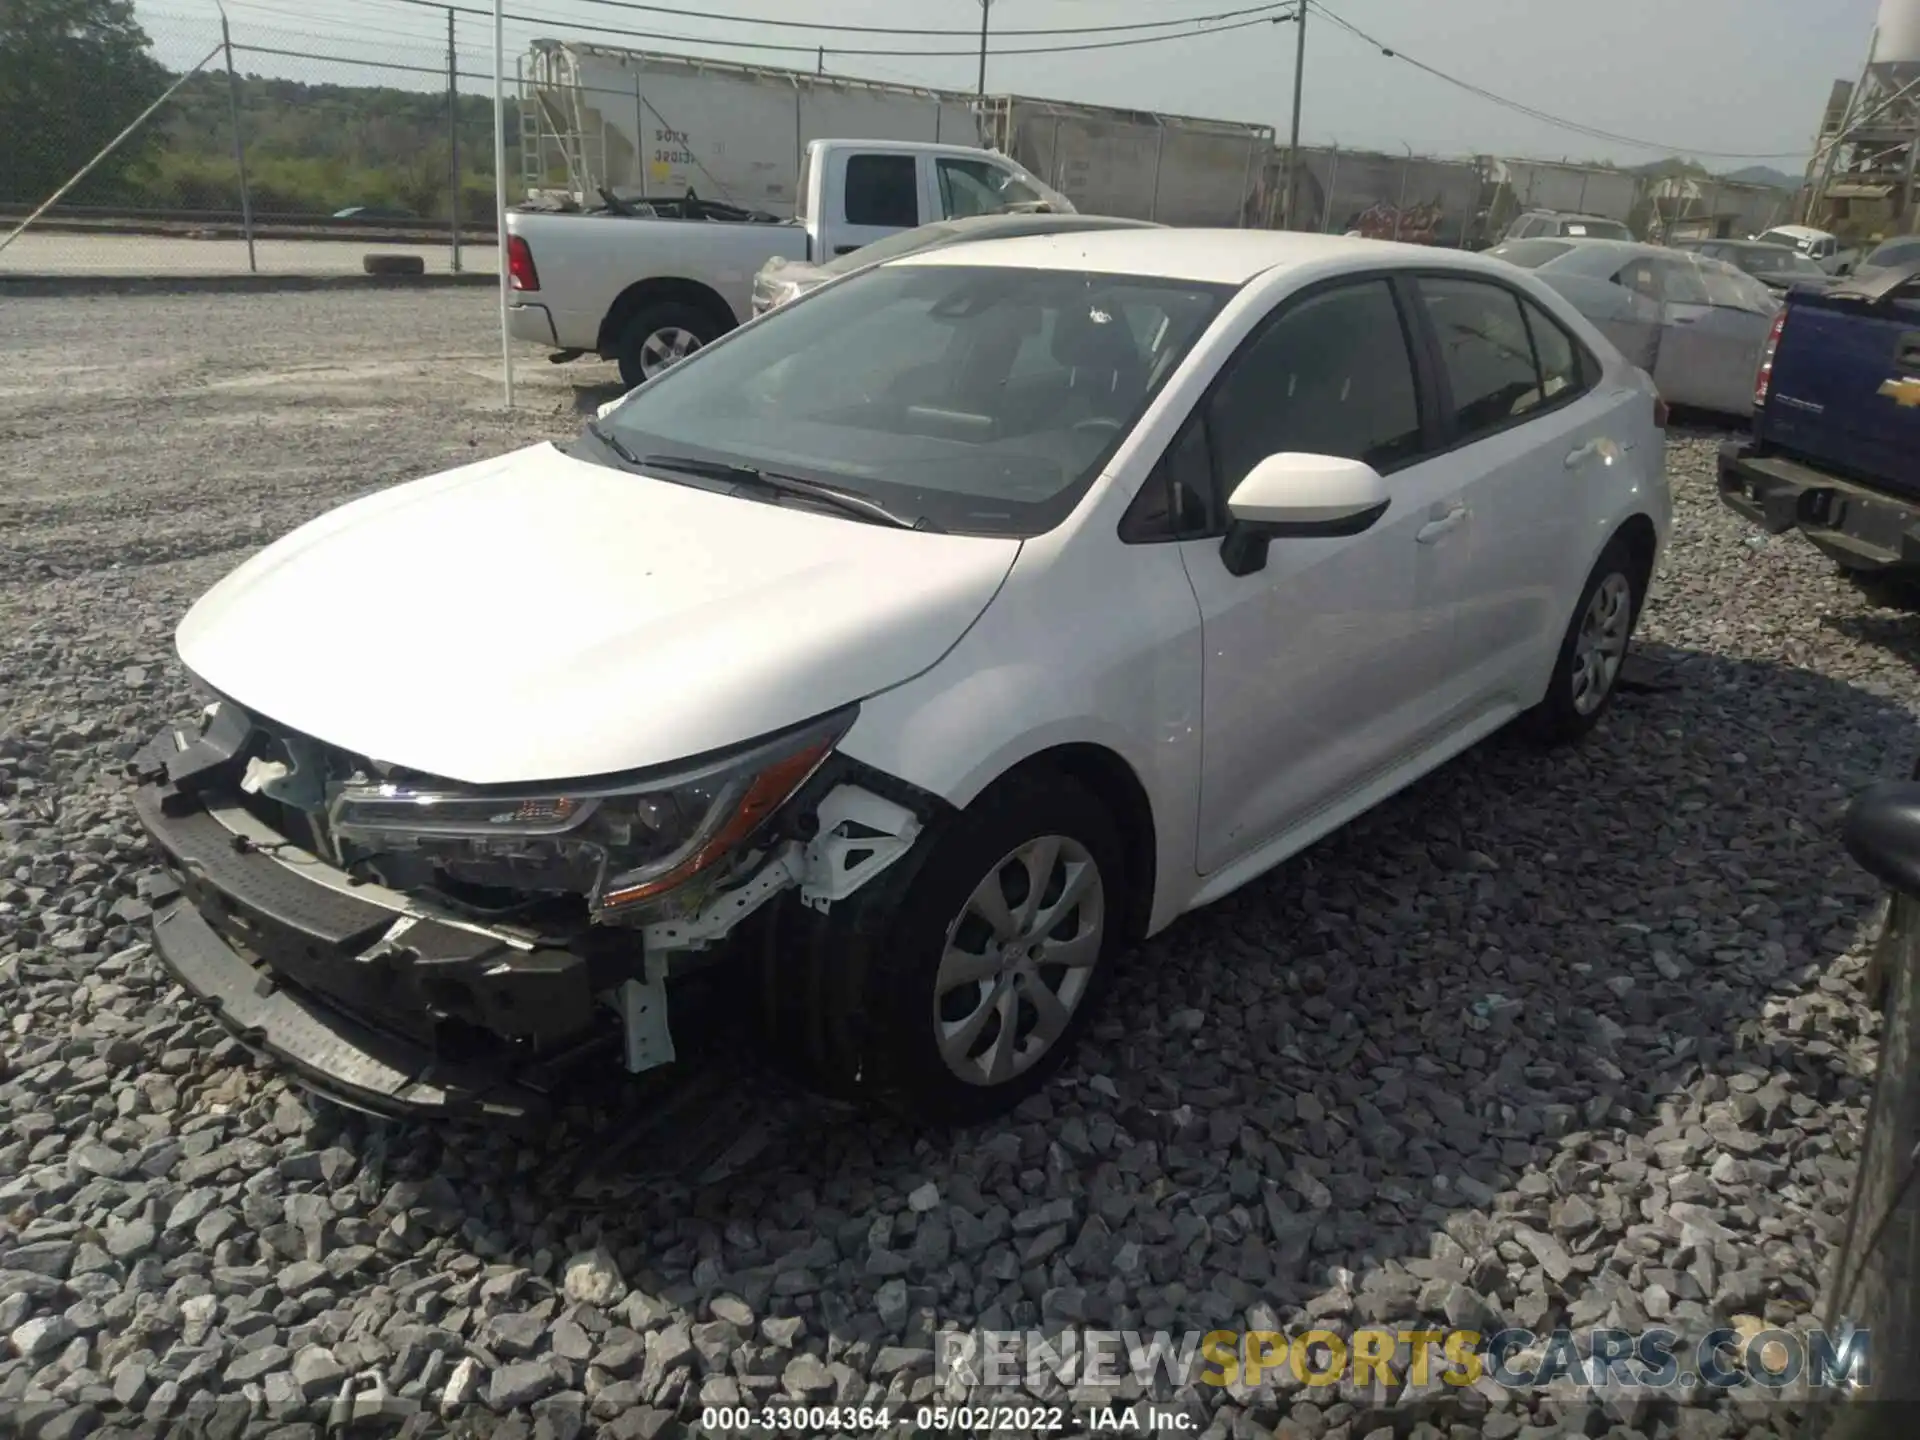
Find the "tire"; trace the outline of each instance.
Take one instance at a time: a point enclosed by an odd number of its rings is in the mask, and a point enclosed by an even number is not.
[[[1550,745],[1576,744],[1593,729],[1612,703],[1644,600],[1645,582],[1641,567],[1626,540],[1616,536],[1601,553],[1583,588],[1557,654],[1546,695],[1527,716],[1527,728],[1537,741]]]
[[[706,311],[687,303],[667,301],[645,305],[629,319],[621,333],[616,354],[622,381],[630,389],[638,386],[689,353],[715,339],[723,330]]]
[[[1107,982],[1126,922],[1124,853],[1111,815],[1089,790],[1064,774],[1038,769],[1008,776],[924,840],[869,885],[820,916],[791,901],[777,910],[761,962],[760,1005],[763,1037],[775,1059],[805,1084],[834,1097],[880,1106],[913,1123],[968,1124],[1003,1113],[1040,1088],[1074,1047]],[[980,914],[995,882],[1010,918],[1019,921],[1029,858],[1046,867],[1042,895],[1059,922],[1039,944],[1073,945],[1077,964],[1070,968],[1021,959],[994,961],[999,946]],[[961,982],[958,961],[942,975],[951,936],[954,946],[983,954],[981,977]],[[1047,1006],[1058,1027],[1050,1040],[1040,1035],[1036,986],[1061,1007]],[[1072,912],[1058,913],[1060,887],[1074,880],[1084,887]],[[953,1062],[944,1056],[938,1032],[947,1027]]]
[[[363,258],[363,273],[374,276],[420,276],[425,274],[425,262],[423,256],[375,252],[366,254]]]

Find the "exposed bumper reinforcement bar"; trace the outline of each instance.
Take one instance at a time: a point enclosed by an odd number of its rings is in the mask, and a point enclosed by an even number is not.
[[[157,953],[166,969],[247,1048],[282,1065],[307,1088],[350,1108],[381,1116],[467,1118],[526,1124],[542,1118],[549,1110],[549,1093],[516,1079],[503,1079],[482,1068],[448,1064],[420,1044],[370,1028],[247,962],[182,897],[158,910],[153,927]]]

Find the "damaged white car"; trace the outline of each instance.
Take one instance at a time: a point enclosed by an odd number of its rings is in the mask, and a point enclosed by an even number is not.
[[[1607,706],[1671,515],[1652,386],[1551,289],[1496,261],[1367,241],[1261,232],[1127,230],[958,245],[882,264],[733,332],[607,410],[581,434],[382,491],[327,514],[249,559],[191,608],[177,633],[181,660],[212,697],[201,718],[163,733],[134,761],[138,808],[179,889],[155,914],[162,962],[241,1039],[333,1098],[376,1112],[537,1116],[569,1067],[610,1048],[635,1072],[673,1060],[677,988],[719,964],[777,1052],[815,1086],[941,1121],[993,1113],[1033,1089],[1075,1041],[1121,948],[1243,884],[1517,716],[1560,740],[1584,735]]]

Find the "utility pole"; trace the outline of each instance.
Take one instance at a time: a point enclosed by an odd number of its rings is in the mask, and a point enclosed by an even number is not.
[[[979,0],[982,12],[979,45],[979,64],[977,94],[984,99],[986,91],[986,72],[989,25],[989,12],[991,0]]]
[[[1300,161],[1300,134],[1307,11],[1310,0],[1297,0],[1293,19],[1296,26],[1296,53],[1284,225],[1289,230],[1295,227],[1297,186]]]
[[[228,19],[223,8],[219,12],[225,63],[232,135],[241,204],[243,229],[247,247],[249,273],[257,273],[254,231],[237,85]]]
[[[448,6],[447,13],[448,100],[451,268],[454,273],[462,272],[461,244],[460,240],[461,178],[459,147],[459,121],[457,83],[458,78],[455,24],[455,11]]]

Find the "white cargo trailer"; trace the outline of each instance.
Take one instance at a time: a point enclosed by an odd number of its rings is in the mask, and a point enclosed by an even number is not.
[[[1272,127],[1006,96],[979,99],[970,94],[567,41],[535,40],[521,66],[522,183],[527,192],[559,191],[591,202],[602,187],[624,195],[697,195],[784,218],[793,216],[805,146],[817,138],[942,143],[1000,149],[1085,211],[1185,225],[1268,226],[1272,219],[1266,179],[1274,138]]]
[[[1627,223],[1641,197],[1642,177],[1634,172],[1603,167],[1502,158],[1491,164],[1491,177],[1496,187],[1496,223],[1521,211],[1538,210],[1594,215]]]

